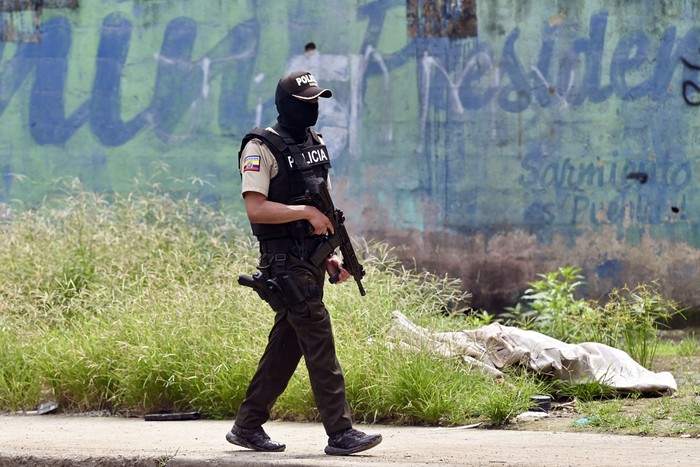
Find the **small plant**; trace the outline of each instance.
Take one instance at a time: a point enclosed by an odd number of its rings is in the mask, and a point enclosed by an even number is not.
[[[573,399],[584,402],[589,402],[594,400],[609,399],[614,397],[618,394],[615,388],[602,382],[593,380],[585,381],[581,381],[574,383],[563,381],[555,381],[550,381],[548,393],[555,394],[558,399],[562,398]]]
[[[677,355],[687,357],[698,354],[700,351],[700,343],[695,335],[683,338],[677,345]]]
[[[465,328],[473,329],[489,325],[490,324],[495,321],[495,315],[483,310],[481,311],[474,311],[466,315],[462,327]]]
[[[663,298],[656,290],[656,283],[639,285],[632,289],[626,287],[614,290],[609,294],[607,303],[600,307],[595,308],[598,324],[595,328],[595,336],[599,342],[612,346],[621,346],[632,358],[643,366],[650,368],[656,353],[659,341],[658,331],[671,317],[683,313],[675,302]]]
[[[237,275],[255,270],[258,245],[229,218],[192,199],[167,196],[157,188],[107,200],[85,192],[78,185],[63,198],[52,199],[50,205],[10,215],[0,223],[0,322],[0,411],[32,410],[48,396],[68,412],[100,410],[133,415],[163,411],[197,410],[208,418],[234,417],[266,343],[274,315],[255,293],[237,285]],[[366,270],[367,297],[361,297],[354,286],[327,287],[324,300],[333,317],[339,359],[344,367],[348,399],[356,419],[368,422],[462,425],[476,421],[498,427],[530,407],[532,394],[547,394],[550,384],[525,373],[511,372],[498,379],[458,362],[386,341],[394,310],[401,310],[415,323],[438,332],[484,327],[494,319],[488,313],[462,309],[469,297],[462,291],[460,281],[405,268],[394,258],[388,245],[364,243],[355,247]],[[613,322],[622,312],[611,305],[606,310],[613,316],[602,320],[602,307],[575,299],[574,292],[582,282],[577,270],[569,268],[543,277],[529,292],[530,301],[520,304],[514,314],[544,329],[563,329],[564,338],[577,339],[597,331],[602,338],[615,336]],[[271,414],[278,420],[319,420],[308,378],[301,365]],[[659,408],[656,412],[674,417],[673,433],[698,434],[697,386],[680,385],[686,403]],[[582,401],[607,396],[605,385],[594,383],[556,390]],[[634,310],[663,308],[663,300],[641,300]],[[176,462],[170,454],[160,457],[163,464]]]
[[[530,283],[531,288],[526,290],[521,302],[499,317],[507,323],[533,330],[568,343],[596,342],[622,349],[644,367],[650,368],[658,346],[658,329],[673,316],[683,313],[675,302],[663,298],[656,290],[656,283],[641,284],[633,288],[625,287],[611,291],[604,304],[575,298],[575,290],[585,283],[578,268],[565,267],[541,276],[541,280]]]
[[[0,225],[0,289],[0,410],[34,409],[45,390],[67,411],[105,410],[116,413],[144,414],[168,410],[196,410],[210,418],[233,417],[245,393],[274,320],[274,312],[251,291],[237,284],[237,274],[254,272],[258,250],[255,241],[226,216],[193,199],[165,195],[158,187],[108,199],[88,193],[77,183],[47,205],[11,216]],[[365,268],[368,297],[361,297],[354,286],[327,287],[323,298],[333,317],[338,353],[346,378],[348,401],[357,420],[460,425],[485,416],[477,407],[488,407],[493,393],[503,398],[489,423],[496,424],[519,411],[511,402],[526,399],[535,389],[500,395],[501,384],[461,363],[384,346],[394,310],[400,310],[431,329],[456,330],[488,322],[492,318],[484,312],[465,313],[469,295],[462,290],[460,280],[403,267],[386,245],[366,242],[355,246]],[[273,417],[291,420],[319,420],[307,373],[301,367],[274,408]]]
[[[557,339],[568,342],[580,337],[581,333],[579,329],[579,317],[587,306],[586,301],[575,298],[575,290],[584,283],[579,269],[571,267],[561,267],[557,271],[538,275],[543,279],[529,283],[530,287],[526,290],[519,303],[513,308],[508,308],[506,313],[501,315],[501,319],[505,319],[507,324],[533,330]]]
[[[179,447],[174,454],[165,454],[156,459],[158,464],[158,467],[166,467],[170,464],[172,460],[174,460],[177,455],[179,451]]]
[[[530,408],[532,403],[530,399],[530,395],[542,393],[544,385],[531,375],[524,374],[516,376],[515,372],[508,372],[506,379],[497,390],[480,399],[477,407],[481,415],[492,425],[503,425]]]
[[[653,429],[654,416],[647,413],[638,413],[630,410],[629,404],[623,400],[613,400],[602,403],[598,403],[594,402],[581,404],[581,410],[591,422],[581,426],[589,426],[601,431],[613,429],[618,432],[627,434],[644,435],[649,434]]]

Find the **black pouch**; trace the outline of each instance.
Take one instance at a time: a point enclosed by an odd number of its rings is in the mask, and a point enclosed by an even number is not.
[[[284,301],[289,305],[294,305],[303,302],[308,296],[300,286],[293,276],[287,273],[281,273],[273,279],[280,288],[282,292]]]

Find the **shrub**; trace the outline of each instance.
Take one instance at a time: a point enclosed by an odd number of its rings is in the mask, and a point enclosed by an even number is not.
[[[673,316],[682,312],[677,303],[662,297],[657,290],[657,283],[641,284],[631,289],[626,286],[612,291],[604,302],[586,301],[575,297],[575,290],[584,283],[579,268],[566,267],[541,275],[542,279],[531,283],[516,307],[510,308],[500,317],[505,323],[536,331],[568,343],[578,343],[586,341],[597,342],[622,349],[643,366],[650,368],[658,345],[658,329]]]

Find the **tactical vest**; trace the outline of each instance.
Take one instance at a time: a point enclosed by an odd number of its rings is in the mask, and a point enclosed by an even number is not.
[[[321,143],[320,136],[310,127],[307,131],[307,143],[300,146],[276,125],[275,129],[279,134],[266,129],[256,128],[252,130],[243,138],[238,156],[240,165],[241,153],[250,140],[258,138],[271,150],[277,162],[278,172],[271,180],[267,200],[290,205],[308,204],[305,194],[307,189],[302,172],[302,168],[294,161],[301,157],[316,176],[327,180],[329,170],[331,166],[330,159],[326,146]],[[251,223],[253,234],[260,240],[267,240],[285,238],[297,238],[304,235],[311,236],[310,226],[306,220],[282,224],[265,224]]]

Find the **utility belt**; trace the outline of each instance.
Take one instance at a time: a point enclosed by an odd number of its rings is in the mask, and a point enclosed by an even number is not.
[[[285,238],[262,240],[259,241],[259,250],[261,255],[265,255],[290,254],[302,260],[309,260],[318,247],[325,239],[319,236],[310,236],[301,238]],[[314,266],[318,267],[320,265],[316,264]]]
[[[239,284],[254,289],[260,297],[269,304],[274,311],[278,312],[283,311],[311,297],[320,297],[320,290],[317,285],[304,282],[300,283],[285,267],[290,255],[302,261],[307,261],[318,247],[325,239],[320,236],[309,236],[295,239],[290,237],[277,239],[259,240],[260,257],[259,271],[249,275],[239,275]],[[319,267],[319,263],[313,266]]]
[[[239,275],[238,283],[244,286],[253,288],[260,298],[267,302],[275,312],[280,312],[286,310],[290,307],[303,301],[308,297],[314,296],[318,296],[318,289],[314,290],[310,290],[309,286],[304,286],[298,283],[292,275],[288,273],[282,273],[270,278],[266,270],[248,275],[243,274]],[[281,257],[285,254],[277,254]]]

